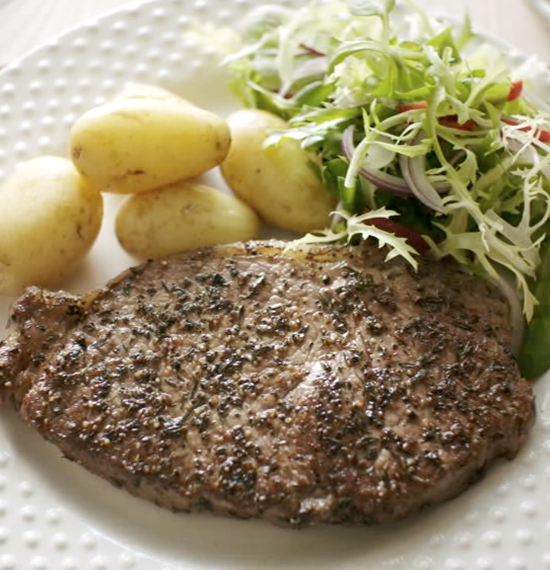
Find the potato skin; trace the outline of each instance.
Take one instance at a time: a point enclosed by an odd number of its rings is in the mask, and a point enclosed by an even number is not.
[[[151,192],[131,196],[121,206],[116,219],[116,235],[123,248],[129,253],[143,259],[153,259],[199,248],[255,238],[259,231],[259,219],[252,209],[235,197],[205,185],[192,182],[183,181]]]
[[[83,179],[68,159],[51,156],[44,156],[32,160],[22,165],[0,188],[0,293],[10,295],[19,294],[24,287],[31,285],[47,286],[58,282],[70,272],[76,262],[83,258],[94,242],[99,232],[103,215],[103,201],[100,192]]]
[[[232,141],[230,151],[221,165],[221,171],[226,182],[235,194],[257,211],[266,222],[278,228],[301,233],[324,228],[329,225],[329,215],[336,205],[336,200],[326,189],[324,185],[309,165],[311,157],[296,141],[288,140],[276,146],[262,147],[271,130],[286,128],[285,121],[273,114],[259,110],[241,110],[228,117]]]
[[[71,130],[69,151],[74,164],[84,177],[103,191],[118,193],[138,193],[152,190],[205,172],[220,163],[227,154],[230,143],[229,129],[225,119],[177,98],[170,99],[152,96],[125,96],[90,110],[75,121]]]

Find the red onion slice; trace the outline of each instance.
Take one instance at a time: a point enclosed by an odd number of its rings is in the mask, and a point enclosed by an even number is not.
[[[308,53],[320,56],[326,56],[326,53],[321,51],[314,47],[313,46],[302,43],[301,42],[300,47],[303,49]]]
[[[318,56],[307,60],[293,71],[293,81],[295,81],[312,77],[325,75],[328,63],[328,58],[324,56]]]
[[[320,57],[311,58],[307,60],[293,71],[291,80],[285,83],[278,91],[281,96],[290,96],[293,85],[298,81],[306,79],[313,80],[318,77],[319,79],[325,74],[327,66],[327,58],[323,56],[318,56]]]
[[[407,197],[415,194],[409,182],[405,179],[385,172],[381,170],[362,166],[359,170],[359,174],[378,188],[385,190],[396,195]],[[344,130],[342,138],[342,152],[350,162],[356,148],[353,141],[354,126],[352,124]],[[450,190],[450,185],[444,181],[438,181],[432,185],[438,193],[443,193]]]
[[[412,192],[408,185],[402,178],[389,174],[377,169],[361,167],[358,173],[377,187],[397,195],[406,196],[411,196]],[[352,124],[344,130],[342,138],[342,150],[347,159],[351,161],[355,148],[353,141],[354,126]]]
[[[418,200],[431,209],[437,212],[444,213],[444,209],[442,199],[433,184],[429,181],[425,171],[425,156],[409,157],[401,154],[399,158],[401,170],[404,178],[411,190]]]

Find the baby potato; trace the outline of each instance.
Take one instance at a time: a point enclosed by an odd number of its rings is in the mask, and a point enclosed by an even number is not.
[[[221,169],[224,179],[233,192],[252,207],[269,224],[290,231],[304,233],[312,230],[325,228],[329,223],[329,215],[336,205],[336,200],[327,190],[322,182],[311,167],[312,156],[293,140],[285,141],[275,146],[264,147],[264,142],[272,130],[286,128],[285,121],[273,114],[259,110],[241,110],[228,117],[232,141],[230,151],[221,165]]]
[[[225,120],[210,112],[199,108],[186,101],[173,98],[129,96],[120,98],[90,110],[75,121],[70,134],[70,155],[76,167],[87,180],[102,191],[118,193],[140,193],[199,175],[220,163],[227,154],[230,143],[229,129]]]
[[[120,208],[116,220],[116,235],[123,248],[129,253],[143,259],[153,259],[184,251],[255,238],[259,231],[259,219],[252,209],[235,197],[205,185],[186,181],[182,181],[158,190],[129,197]]]
[[[0,294],[16,295],[25,287],[31,285],[47,286],[55,283],[67,275],[77,261],[81,259],[90,248],[98,234],[102,222],[103,206],[102,196],[98,190],[85,181],[68,159],[45,155],[23,164],[0,188]]]

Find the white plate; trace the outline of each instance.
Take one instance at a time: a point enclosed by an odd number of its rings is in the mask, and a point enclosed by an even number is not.
[[[399,524],[378,528],[318,528],[301,531],[284,530],[261,522],[224,519],[206,515],[176,515],[132,497],[62,458],[57,449],[43,441],[4,407],[0,414],[0,570],[89,570],[247,569],[452,570],[550,570],[550,421],[545,421],[546,397],[550,383],[550,376],[536,382],[539,416],[531,438],[514,461],[496,465],[485,479],[458,498]],[[64,154],[69,126],[80,113],[112,96],[127,81],[155,83],[175,90],[203,106],[223,114],[236,107],[212,53],[186,40],[183,33],[195,18],[230,25],[239,20],[254,4],[254,0],[157,0],[118,11],[102,19],[88,23],[36,51],[0,74],[0,178],[4,178],[19,162],[46,153]],[[115,242],[112,223],[117,199],[110,198],[103,231],[86,264],[66,287],[76,292],[100,285],[133,262]],[[2,306],[4,320],[9,302],[4,300]]]

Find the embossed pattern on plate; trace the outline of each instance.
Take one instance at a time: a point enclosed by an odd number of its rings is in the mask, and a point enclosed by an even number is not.
[[[550,570],[550,400],[547,396],[550,376],[537,382],[539,418],[531,438],[514,462],[497,464],[487,477],[456,500],[431,509],[419,516],[392,526],[380,528],[318,528],[299,532],[281,529],[254,521],[225,520],[207,515],[176,515],[131,497],[62,458],[56,450],[23,425],[13,413],[3,408],[0,418],[0,570],[139,570],[248,569],[431,570]],[[176,91],[200,105],[223,114],[236,107],[212,52],[186,39],[184,33],[195,20],[206,20],[228,26],[240,20],[256,0],[157,0],[119,10],[102,19],[92,21],[57,39],[0,73],[0,181],[21,162],[41,154],[65,154],[69,127],[76,116],[113,95],[127,82],[155,83]],[[133,262],[116,244],[112,224],[119,198],[108,196],[105,226],[88,260],[66,287],[77,292],[99,285]],[[0,314],[5,321],[8,301],[2,303]],[[216,172],[209,176],[219,184]]]

